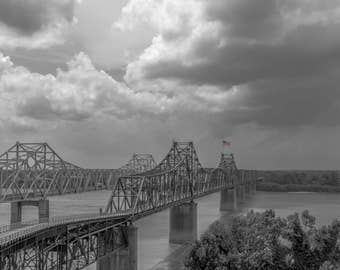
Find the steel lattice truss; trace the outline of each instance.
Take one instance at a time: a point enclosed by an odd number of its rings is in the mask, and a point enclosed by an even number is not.
[[[150,170],[156,166],[155,160],[151,154],[138,154],[134,153],[132,157],[127,164],[118,169],[123,175],[129,175],[142,173],[142,172]]]
[[[249,186],[250,185],[256,185],[254,179],[256,179],[257,175],[256,171],[252,170],[239,170],[236,165],[236,164],[233,153],[229,154],[222,153],[218,167],[222,169],[226,172],[230,174],[235,178],[236,178],[238,186],[239,185],[245,185],[248,190]]]
[[[234,155],[232,154],[227,154],[223,153],[222,152],[221,157],[218,167],[224,169],[235,171],[237,170],[237,168],[236,163],[234,159]]]
[[[131,211],[131,215],[135,218],[161,210],[172,205],[181,203],[184,201],[193,199],[218,190],[225,187],[233,188],[233,181],[231,177],[230,171],[220,168],[210,169],[203,168],[198,158],[193,142],[173,142],[171,149],[164,159],[153,169],[137,175],[125,176],[119,178],[114,188],[106,209],[106,213],[111,213],[125,211]]]
[[[82,269],[109,253],[116,250],[126,248],[129,244],[127,238],[127,224],[136,219],[156,212],[161,210],[225,188],[235,188],[241,183],[250,182],[257,178],[254,171],[237,170],[232,156],[221,156],[219,168],[211,169],[202,167],[192,142],[173,142],[171,149],[164,159],[156,166],[147,171],[132,175],[119,177],[116,181],[106,209],[106,214],[117,213],[113,215],[98,215],[90,216],[84,221],[71,221],[35,231],[24,237],[18,237],[1,245],[0,254],[0,270],[24,270],[28,269],[51,270],[71,270]],[[80,169],[68,169],[72,172]]]
[[[2,249],[0,253],[0,269],[3,270],[63,270],[74,270],[82,269],[95,262],[100,258],[118,249],[126,248],[128,244],[126,233],[126,222],[119,220],[100,220],[80,223],[73,225],[62,225],[41,232],[31,237]]]
[[[131,160],[125,165],[118,169],[85,169],[64,160],[46,143],[23,143],[17,142],[14,146],[0,156],[0,202],[20,199],[39,198],[44,198],[48,196],[65,194],[70,193],[77,193],[94,190],[105,189],[111,189],[119,176],[139,173],[143,171],[152,169],[155,165],[152,155],[134,154]]]

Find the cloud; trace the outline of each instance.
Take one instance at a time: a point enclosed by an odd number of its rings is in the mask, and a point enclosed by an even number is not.
[[[190,86],[212,85],[221,90],[228,91],[234,88],[238,89],[237,102],[232,105],[226,105],[221,117],[224,123],[240,124],[252,122],[265,126],[284,128],[310,124],[333,125],[339,124],[330,113],[325,113],[331,108],[335,108],[340,98],[339,93],[340,37],[338,33],[340,26],[340,1],[322,2],[316,0],[308,1],[225,0],[207,1],[202,0],[190,1],[151,0],[147,1],[130,0],[122,11],[122,17],[115,23],[122,29],[128,30],[139,22],[152,24],[158,31],[151,43],[138,58],[127,66],[125,78],[130,85],[140,87],[151,81],[174,81]]]
[[[116,81],[104,71],[96,69],[88,56],[83,53],[79,53],[67,63],[67,70],[58,69],[56,75],[33,73],[23,67],[14,65],[9,58],[0,54],[0,91],[1,115],[8,118],[12,115],[19,117],[42,121],[59,120],[81,121],[92,118],[108,116],[120,119],[147,117],[166,117],[170,114],[200,112],[214,112],[222,110],[229,94],[212,87],[191,88],[187,87],[186,91],[161,92],[152,90],[136,91],[128,87],[125,83]],[[175,90],[177,85],[173,85]]]
[[[48,141],[52,146],[56,145],[56,150],[67,159],[89,167],[100,167],[113,168],[126,162],[132,152],[153,152],[159,160],[168,149],[172,139],[189,140],[203,138],[211,134],[206,124],[214,115],[224,109],[225,105],[232,99],[233,92],[224,92],[213,86],[192,87],[160,82],[153,82],[145,89],[132,89],[124,83],[115,80],[105,72],[96,68],[88,56],[83,53],[79,53],[68,62],[66,69],[58,69],[55,75],[35,73],[24,67],[15,65],[10,58],[0,54],[0,131],[2,135],[0,139],[0,149],[5,149],[16,140],[25,141]],[[70,153],[71,157],[66,156]]]
[[[76,2],[73,0],[46,0],[48,1],[36,0],[27,1],[21,0],[6,0],[0,2],[0,48],[4,49],[19,48],[26,48],[30,49],[43,48],[47,48],[53,45],[64,43],[65,35],[72,24],[76,22],[74,15],[74,7]]]

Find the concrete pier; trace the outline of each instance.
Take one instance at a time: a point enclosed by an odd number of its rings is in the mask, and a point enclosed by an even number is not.
[[[138,247],[137,243],[138,239],[138,231],[137,227],[131,225],[126,228],[127,232],[128,243],[128,247],[124,249],[120,249],[108,254],[97,261],[97,265],[96,270],[109,270],[113,269],[118,270],[137,270],[138,264],[137,247]]]
[[[237,187],[237,201],[241,203],[244,203],[245,201],[245,188],[243,184],[239,185]]]
[[[220,203],[220,211],[231,211],[237,209],[237,188],[235,187],[232,189],[225,189],[221,190]]]
[[[46,222],[49,218],[49,200],[44,199],[42,200],[27,200],[17,201],[11,202],[10,209],[10,224],[13,224],[22,222],[22,210],[24,206],[34,206],[38,207],[38,214],[39,222]]]
[[[251,194],[256,194],[256,179],[253,179],[251,182]]]
[[[193,202],[188,202],[190,203],[186,203],[176,206],[172,207],[170,210],[170,219],[169,240],[170,243],[178,244],[182,244],[194,242],[197,238],[197,203]]]

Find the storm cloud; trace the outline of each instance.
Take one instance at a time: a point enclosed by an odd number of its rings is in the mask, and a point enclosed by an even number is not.
[[[28,1],[24,0],[12,0],[8,1],[0,1],[0,22],[24,35],[30,35],[40,30],[52,22],[61,18],[72,21],[74,10],[74,0],[63,0],[59,1],[53,0],[32,0]]]
[[[71,32],[71,28],[78,21],[74,15],[76,3],[81,2],[74,0],[32,0],[28,1],[22,0],[5,0],[0,2],[0,50],[14,50],[19,48],[24,49],[44,49],[63,44],[66,40],[66,36]]]
[[[201,12],[193,11],[195,22],[190,24],[190,34],[170,40],[166,37],[169,30],[174,31],[165,25],[155,38],[152,43],[137,60],[129,64],[125,78],[131,83],[139,84],[143,80],[176,80],[188,85],[214,85],[225,91],[237,88],[239,97],[232,107],[226,107],[224,115],[225,122],[237,124],[253,122],[266,126],[280,126],[284,127],[313,124],[326,125],[335,125],[340,123],[334,115],[340,99],[338,87],[340,80],[339,68],[340,64],[340,1],[325,2],[315,1],[287,1],[218,0],[214,1],[195,1],[200,3]],[[162,5],[169,7],[178,5],[182,7],[178,12],[178,18],[186,22],[185,16],[180,16],[182,10],[189,11],[185,2],[175,1],[175,4],[165,0]],[[137,16],[131,4],[129,11],[122,16]],[[150,9],[157,13],[155,6],[150,4]],[[121,22],[129,22],[126,18],[122,17]],[[177,17],[169,12],[169,18]],[[139,1],[131,0],[130,3]],[[176,23],[180,27],[182,23]]]

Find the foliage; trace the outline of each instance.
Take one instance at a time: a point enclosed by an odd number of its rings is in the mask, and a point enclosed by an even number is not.
[[[190,270],[211,270],[215,269],[220,270],[254,270],[258,269],[263,270],[286,270],[290,269],[295,270],[324,270],[339,269],[340,263],[340,248],[338,242],[340,231],[340,221],[335,221],[330,225],[319,228],[315,226],[315,218],[305,211],[300,215],[295,214],[285,218],[276,217],[273,210],[268,210],[262,213],[249,212],[247,215],[235,217],[228,228],[219,222],[214,223],[202,237],[201,240],[196,242],[190,252],[185,262],[186,267]]]
[[[258,190],[269,191],[277,191],[281,192],[294,191],[301,191],[324,192],[340,192],[340,178],[337,171],[262,171],[258,173],[262,176],[262,181],[258,182],[257,188]]]
[[[314,184],[309,185],[305,185],[299,184],[301,185],[293,184],[280,184],[269,182],[265,182],[267,183],[257,183],[257,190],[263,191],[278,192],[296,192],[300,191],[317,192],[340,192],[340,186],[333,186]]]

